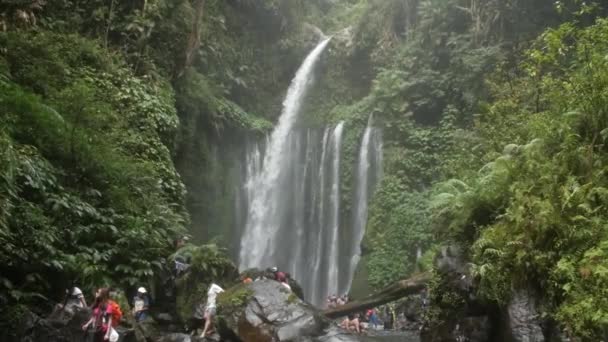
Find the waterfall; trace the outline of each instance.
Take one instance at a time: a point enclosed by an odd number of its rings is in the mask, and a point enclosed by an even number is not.
[[[275,244],[267,251],[269,263],[250,266],[241,259],[240,268],[277,266],[290,274],[302,285],[306,298],[312,303],[320,305],[328,294],[338,293],[340,281],[339,275],[345,267],[338,262],[342,252],[339,239],[340,215],[340,166],[342,137],[345,125],[341,121],[338,125],[321,129],[294,130],[288,135],[286,143],[286,162],[282,164],[284,169],[277,188],[280,188],[278,210],[275,219],[279,228],[274,233]],[[265,154],[263,145],[256,144],[247,148],[245,160],[246,166],[243,170],[246,181],[239,195],[240,201],[239,210],[246,210],[253,203],[257,190],[255,181],[263,171],[261,164],[261,155]],[[242,245],[249,250],[241,250],[241,256],[258,247]]]
[[[338,294],[339,286],[339,245],[338,241],[339,229],[340,205],[340,170],[341,144],[344,122],[340,122],[335,128],[332,137],[333,142],[332,175],[330,202],[331,215],[327,241],[329,244],[327,248],[329,256],[326,261],[328,270],[327,272],[328,276],[327,284],[328,286],[327,294]]]
[[[284,184],[285,173],[289,167],[289,155],[285,153],[288,146],[288,139],[295,122],[303,100],[312,82],[314,67],[321,54],[329,42],[329,38],[319,43],[306,58],[298,70],[288,89],[278,123],[271,135],[262,164],[262,170],[248,181],[253,190],[253,198],[249,200],[247,219],[241,241],[240,258],[240,268],[261,267],[271,264],[276,261],[277,254],[274,247],[281,241],[277,241],[280,232],[282,217],[286,212],[282,210],[286,201],[285,190],[280,186]]]
[[[340,248],[338,239],[339,233],[340,203],[340,169],[341,147],[344,122],[340,122],[333,130],[330,136],[330,128],[325,129],[322,141],[322,149],[317,180],[313,179],[311,185],[313,189],[317,189],[318,196],[313,197],[313,206],[318,209],[312,212],[316,217],[316,224],[311,236],[317,241],[308,248],[308,255],[313,256],[313,262],[308,266],[312,274],[304,282],[310,290],[310,300],[319,306],[328,295],[338,293],[339,277],[339,255]]]
[[[323,41],[307,56],[289,87],[277,126],[264,143],[248,144],[242,172],[243,185],[236,197],[237,221],[241,223],[237,231],[241,233],[239,256],[239,269],[276,267],[292,275],[301,284],[306,299],[316,305],[322,305],[329,294],[343,294],[349,289],[360,252],[359,245],[363,236],[367,217],[367,202],[380,174],[381,162],[381,142],[380,131],[373,128],[371,116],[364,134],[356,173],[354,213],[352,226],[341,224],[340,187],[342,137],[345,127],[345,122],[318,129],[298,129],[294,126],[307,91],[311,85],[315,64],[328,43],[329,39]]]
[[[343,292],[349,292],[354,274],[360,259],[361,252],[360,245],[364,235],[368,216],[368,201],[375,188],[377,181],[380,179],[382,170],[382,144],[381,133],[379,129],[373,127],[373,115],[370,115],[367,126],[364,132],[359,153],[355,182],[356,186],[354,203],[353,218],[353,222],[350,243],[350,252],[351,258],[348,270],[347,278]]]

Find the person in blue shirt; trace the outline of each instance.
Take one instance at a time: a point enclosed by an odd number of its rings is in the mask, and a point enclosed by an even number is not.
[[[139,287],[137,294],[134,298],[133,303],[133,314],[137,322],[140,322],[146,319],[148,312],[149,304],[149,300],[146,289],[143,287]]]

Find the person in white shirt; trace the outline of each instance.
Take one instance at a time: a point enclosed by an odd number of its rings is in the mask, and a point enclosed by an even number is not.
[[[73,287],[66,303],[66,306],[72,306],[76,307],[85,308],[86,306],[86,302],[83,294],[81,290],[77,287]]]
[[[205,317],[205,323],[203,331],[200,338],[204,338],[207,333],[213,331],[212,320],[216,313],[217,308],[216,301],[218,294],[225,291],[221,287],[216,284],[212,283],[207,293],[207,304],[205,310],[204,319]]]
[[[147,291],[144,287],[140,287],[136,295],[133,300],[133,314],[135,318],[136,322],[140,322],[146,319],[149,307],[149,299],[147,295]]]

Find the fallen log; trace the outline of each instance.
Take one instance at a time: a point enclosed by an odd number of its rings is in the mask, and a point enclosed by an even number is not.
[[[417,274],[407,279],[401,280],[385,288],[379,292],[368,296],[360,300],[353,301],[339,307],[328,309],[323,311],[323,314],[327,317],[332,319],[342,317],[354,313],[359,312],[379,306],[402,298],[421,291],[431,279],[431,274],[427,272],[425,273]]]

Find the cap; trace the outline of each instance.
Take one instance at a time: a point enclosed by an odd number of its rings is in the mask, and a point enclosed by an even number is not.
[[[273,267],[269,270],[271,270],[271,272],[277,272],[278,270],[278,268],[277,267]]]
[[[77,287],[74,287],[72,290],[71,295],[73,296],[77,296],[82,295],[82,291]]]
[[[146,289],[144,287],[140,287],[138,290],[139,293],[147,293]]]

